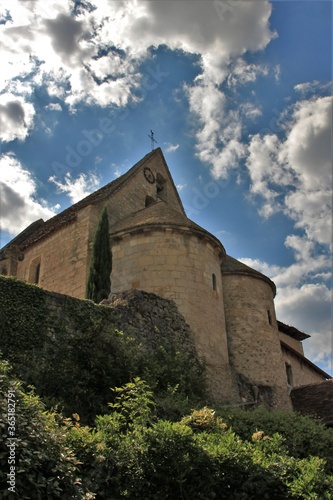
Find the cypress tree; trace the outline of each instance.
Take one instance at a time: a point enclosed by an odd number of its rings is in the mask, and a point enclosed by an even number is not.
[[[111,288],[111,281],[110,276],[112,268],[112,255],[110,247],[109,227],[108,216],[105,206],[100,217],[93,244],[93,248],[86,289],[86,298],[98,303],[109,295]]]

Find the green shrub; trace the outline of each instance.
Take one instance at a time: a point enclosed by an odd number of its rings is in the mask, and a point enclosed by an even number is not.
[[[39,398],[32,393],[25,393],[18,384],[8,376],[8,365],[2,361],[0,367],[2,386],[5,392],[14,387],[17,401],[17,452],[18,466],[16,476],[17,499],[51,499],[55,498],[74,499],[118,500],[122,498],[152,500],[217,499],[286,499],[329,500],[333,494],[333,477],[325,471],[325,460],[315,456],[300,459],[290,455],[286,444],[287,440],[278,433],[269,435],[258,429],[250,436],[247,428],[247,439],[243,439],[213,410],[207,407],[194,411],[179,422],[157,420],[152,391],[144,380],[137,378],[120,388],[115,389],[116,397],[111,406],[113,413],[96,417],[96,427],[81,426],[78,414],[64,421],[59,414],[46,412]],[[6,448],[7,431],[5,396],[1,400],[3,418],[0,422],[3,439],[0,443],[0,483],[2,491],[6,491],[6,472],[8,452]]]
[[[234,431],[244,440],[249,441],[254,433],[258,431],[262,431],[269,436],[278,433],[284,438],[284,445],[290,454],[294,457],[299,459],[306,458],[310,456],[317,456],[324,459],[326,463],[326,471],[333,472],[333,428],[327,428],[317,419],[301,415],[295,412],[278,410],[274,411],[268,411],[265,407],[260,407],[249,411],[239,408],[223,408],[218,411],[224,422],[231,426]]]
[[[39,500],[58,498],[64,499],[75,498],[87,498],[81,486],[78,471],[78,463],[72,451],[66,446],[64,436],[58,424],[56,413],[46,412],[44,406],[38,397],[31,391],[25,392],[17,381],[10,377],[8,364],[0,359],[0,380],[1,386],[0,411],[0,489],[4,498],[35,499]],[[8,393],[15,399],[15,448],[14,455],[10,459],[8,444],[10,440],[8,421],[7,397]],[[8,490],[7,476],[12,458],[14,460],[15,474],[15,492]]]

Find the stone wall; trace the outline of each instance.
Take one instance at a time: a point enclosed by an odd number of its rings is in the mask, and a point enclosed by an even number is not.
[[[319,372],[312,368],[298,356],[290,350],[282,346],[282,353],[285,364],[291,366],[292,382],[290,389],[293,387],[297,387],[306,385],[311,384],[321,383],[325,378]]]
[[[37,242],[24,252],[24,259],[18,262],[17,272],[16,276],[20,279],[30,282],[35,282],[35,274],[36,266],[40,263],[39,280],[38,284],[47,290],[53,291],[79,298],[84,298],[87,275],[87,269],[89,260],[88,249],[88,240],[91,215],[93,212],[93,207],[89,206],[80,211],[76,220],[52,233],[48,237]]]
[[[174,300],[179,310],[186,320],[194,333],[196,346],[199,356],[205,359],[212,391],[220,401],[238,401],[238,392],[233,382],[228,359],[228,351],[225,324],[220,265],[220,257],[208,239],[200,238],[189,231],[180,232],[170,227],[162,230],[145,228],[141,233],[124,235],[113,243],[113,255],[112,290],[116,292],[132,288],[136,288],[157,294],[165,298]]]
[[[261,393],[265,395],[265,399],[270,406],[290,408],[290,400],[287,393],[287,380],[282,356],[273,300],[273,290],[267,282],[252,276],[227,274],[223,276],[223,287],[226,322],[228,337],[230,363],[232,367],[243,380],[251,381],[252,385],[259,387]]]
[[[168,170],[160,156],[156,156],[146,162],[142,167],[132,174],[119,190],[115,190],[110,198],[106,198],[105,203],[108,211],[110,228],[112,233],[112,225],[136,212],[145,208],[146,204],[146,197],[148,196],[154,200],[158,200],[157,182],[149,183],[143,172],[145,168],[150,168],[156,180],[157,175],[165,180],[163,195],[167,202],[173,209],[182,211],[181,203]]]
[[[282,341],[298,352],[302,355],[304,355],[303,345],[301,341],[295,339],[279,331],[279,337],[281,341]]]
[[[176,399],[180,396],[193,401],[206,399],[204,369],[198,358],[191,330],[178,311],[174,302],[142,291],[132,290],[112,297],[107,306],[44,290],[16,279],[0,277],[0,322],[3,328],[0,337],[0,352],[13,366],[15,374],[27,384],[32,384],[49,405],[59,404],[65,408],[66,415],[76,412],[91,418],[106,411],[108,402],[113,399],[111,388],[121,386],[138,376],[147,381],[171,414],[173,403],[168,387],[176,392]]]
[[[158,343],[161,337],[168,338],[180,343],[193,359],[197,356],[194,344],[194,338],[193,333],[183,317],[179,312],[176,305],[173,301],[165,299],[154,294],[145,292],[141,290],[132,289],[123,292],[110,294],[109,298],[102,301],[101,304],[110,307],[116,314],[112,317],[115,327],[140,340],[148,349]]]

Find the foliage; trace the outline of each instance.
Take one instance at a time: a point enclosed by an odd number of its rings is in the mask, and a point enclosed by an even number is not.
[[[18,466],[16,472],[17,498],[111,499],[206,499],[215,498],[242,499],[330,499],[333,494],[332,459],[333,438],[331,429],[327,429],[318,421],[289,412],[268,412],[262,408],[247,412],[238,408],[219,408],[215,411],[207,406],[192,411],[205,396],[204,369],[188,352],[182,342],[159,334],[148,347],[143,340],[117,330],[117,314],[109,308],[68,297],[55,307],[45,304],[45,293],[39,288],[8,278],[0,278],[0,298],[6,301],[6,314],[0,312],[5,328],[0,338],[0,342],[13,364],[15,374],[21,376],[25,385],[14,380],[5,361],[0,363],[1,384],[0,453],[0,488],[7,493],[8,448],[6,444],[8,428],[6,398],[9,389],[15,388],[17,424],[17,450]],[[67,417],[75,412],[81,414],[64,419],[57,411],[47,411],[37,395],[23,387],[32,382],[47,405],[56,405],[64,410]],[[14,318],[18,306],[21,318]],[[50,293],[46,301],[57,299]]]
[[[3,493],[3,498],[38,499],[42,500],[50,498],[86,498],[80,484],[77,467],[78,463],[73,453],[65,444],[65,439],[58,424],[55,413],[46,412],[40,399],[32,391],[26,392],[22,389],[21,384],[10,376],[8,364],[0,359],[1,396],[0,401],[0,437],[0,489]],[[8,394],[15,399],[15,431],[9,429],[8,422]],[[10,466],[15,467],[15,493],[8,490],[7,476]],[[10,432],[15,432],[15,447],[10,461],[14,460],[14,466],[9,461],[9,445]]]
[[[12,363],[15,373],[25,384],[34,386],[48,408],[57,405],[67,418],[74,413],[79,413],[83,423],[93,423],[96,415],[109,412],[108,403],[113,402],[115,394],[110,388],[122,386],[135,377],[140,377],[146,380],[152,388],[156,401],[158,417],[176,420],[205,398],[205,378],[204,369],[196,357],[188,353],[188,345],[184,344],[182,338],[174,338],[164,335],[156,335],[153,342],[148,345],[139,338],[118,330],[116,326],[118,321],[117,312],[108,307],[64,296],[58,297],[39,288],[10,278],[0,277],[0,297],[5,299],[6,308],[1,312],[5,326],[0,337],[0,348]],[[21,303],[28,303],[22,321],[17,321],[17,308],[21,311]]]
[[[108,216],[106,207],[104,207],[99,220],[94,240],[91,260],[86,288],[86,298],[92,300],[97,303],[108,297],[111,289],[111,283],[110,276],[112,269],[112,254],[110,246],[109,227]]]
[[[45,338],[46,306],[45,295],[42,289],[36,285],[23,282],[12,277],[0,277],[1,286],[0,289],[0,323],[2,328],[1,339],[1,350],[6,359],[10,361],[24,364],[31,354],[34,347],[41,346]]]
[[[116,394],[115,403],[109,403],[110,408],[114,411],[119,418],[119,421],[122,421],[124,428],[145,426],[148,424],[152,410],[155,405],[153,398],[153,393],[145,381],[140,379],[140,377],[136,377],[133,381],[128,383],[123,387],[112,389]]]
[[[207,431],[222,430],[227,428],[227,424],[223,423],[221,418],[216,417],[215,411],[209,408],[205,407],[199,410],[194,410],[191,414],[186,416],[181,419],[181,424],[186,425],[191,428],[194,432],[203,430]]]
[[[171,422],[163,420],[154,421],[154,410],[151,401],[151,392],[142,379],[138,379],[117,391],[119,395],[115,412],[111,415],[100,417],[96,420],[96,429],[109,450],[113,452],[114,466],[108,487],[103,489],[103,494],[110,499],[128,498],[135,499],[176,499],[209,498],[249,499],[253,498],[278,499],[294,498],[299,499],[330,499],[333,492],[333,477],[325,472],[325,462],[317,457],[309,457],[302,459],[296,459],[289,454],[285,446],[283,437],[278,434],[268,436],[259,430],[249,441],[242,440],[213,410],[206,407],[195,411],[178,422]],[[142,426],[137,419],[142,417],[137,412],[141,406],[143,410]],[[124,427],[124,417],[128,423]]]
[[[252,435],[259,430],[268,435],[272,435],[278,432],[284,439],[284,446],[293,457],[300,459],[312,456],[317,456],[326,460],[326,469],[332,471],[333,469],[333,457],[332,453],[333,445],[333,429],[325,427],[320,421],[294,412],[279,410],[272,412],[268,411],[265,407],[262,406],[250,411],[238,408],[222,408],[217,412],[223,418],[224,422],[231,426],[236,433],[244,440],[250,440]]]
[[[122,498],[153,500],[214,499],[218,498],[237,499],[331,499],[333,492],[333,476],[326,471],[324,459],[317,457],[295,458],[287,450],[285,439],[278,433],[267,435],[260,429],[244,440],[211,409],[207,407],[194,411],[179,422],[157,420],[155,410],[152,390],[144,380],[136,378],[124,386],[115,389],[116,398],[112,406],[112,414],[97,417],[95,427],[82,426],[78,414],[64,421],[55,413],[46,412],[38,397],[31,393],[24,393],[17,382],[10,379],[7,364],[2,362],[0,366],[3,386],[6,391],[15,384],[17,401],[18,465],[16,479],[17,498],[45,499],[49,498],[118,500]],[[7,423],[4,417],[0,422],[3,439],[0,443],[1,486],[7,495],[6,472],[8,451],[5,447]],[[7,410],[1,402],[4,416]]]

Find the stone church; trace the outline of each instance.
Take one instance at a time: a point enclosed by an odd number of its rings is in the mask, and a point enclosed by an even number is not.
[[[275,285],[269,278],[228,255],[218,239],[186,216],[182,203],[161,150],[160,148],[149,153],[131,168],[128,172],[47,221],[39,220],[29,226],[2,249],[0,255],[0,273],[40,285],[47,290],[84,299],[88,270],[96,227],[104,206],[108,212],[113,260],[112,280],[112,294],[134,288],[150,292],[174,301],[192,330],[198,355],[205,360],[210,388],[216,400],[236,404],[263,400],[273,407],[291,407],[290,393],[296,387],[322,383],[331,377],[304,356],[302,342],[310,336],[277,320],[274,307]]]

